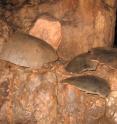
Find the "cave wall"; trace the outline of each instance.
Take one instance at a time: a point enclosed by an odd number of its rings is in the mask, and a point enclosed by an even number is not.
[[[15,5],[10,8],[13,8],[9,11],[10,6],[9,8],[7,5],[7,11],[1,11],[1,17],[5,17],[5,19],[10,26],[16,30],[18,30],[31,34],[36,37],[39,38],[49,41],[50,41],[50,45],[52,45],[57,50],[59,57],[63,58],[65,60],[69,60],[80,53],[88,51],[90,48],[95,47],[112,47],[114,42],[115,25],[116,15],[116,0],[62,0],[52,0],[44,1],[32,0],[26,1],[22,0],[21,2],[17,1]],[[46,26],[46,21],[42,21],[41,26],[40,28],[39,24],[40,26],[40,21],[38,22],[39,19],[48,20],[52,23],[54,19],[55,20],[59,22],[55,24],[54,23],[50,26]],[[50,31],[50,32],[55,28],[51,28],[52,26],[57,28],[56,29],[58,30],[52,32],[52,33],[47,33]],[[37,31],[34,27],[39,27]],[[58,34],[59,34],[57,38],[55,38],[57,33]],[[47,18],[43,19],[44,16],[47,16]],[[46,33],[42,36],[43,32],[47,32]],[[11,3],[16,0],[10,1]],[[58,24],[60,26],[55,26]],[[33,29],[33,33],[31,32]],[[50,35],[53,33],[51,37]]]
[[[114,47],[117,47],[117,11],[116,13],[116,20],[115,33],[115,38],[114,43]]]
[[[51,63],[51,66],[48,64],[46,68],[34,69],[22,67],[2,60],[0,63],[0,117],[0,123],[5,124],[46,124],[95,124],[117,124],[117,114],[116,105],[117,93],[110,95],[107,102],[102,98],[97,95],[88,94],[80,90],[73,86],[66,84],[62,84],[61,80],[68,76],[68,72],[65,72],[63,63]],[[116,0],[48,0],[32,0],[25,2],[24,0],[20,1],[14,0],[10,0],[4,3],[2,2],[0,14],[0,24],[2,28],[0,28],[0,50],[2,47],[2,43],[9,41],[9,37],[12,37],[15,31],[20,31],[34,36],[38,38],[44,39],[55,49],[59,56],[65,60],[68,60],[79,54],[87,51],[93,47],[98,47],[102,46],[107,47],[112,47],[114,40],[115,21],[116,15]],[[116,87],[116,83],[117,78],[116,76],[117,70],[107,66],[101,64],[96,71],[88,72],[92,75],[96,75],[108,80],[112,87]],[[35,30],[39,27],[39,30]],[[54,30],[55,27],[58,30]]]

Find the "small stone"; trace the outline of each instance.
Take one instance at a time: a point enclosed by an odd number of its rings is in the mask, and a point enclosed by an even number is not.
[[[44,40],[49,44],[55,49],[57,49],[61,41],[61,25],[59,21],[54,18],[53,17],[44,15],[44,16],[39,17],[35,22],[32,28],[30,29],[29,34],[36,37]]]

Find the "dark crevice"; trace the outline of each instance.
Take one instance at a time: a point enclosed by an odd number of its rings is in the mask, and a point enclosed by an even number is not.
[[[114,47],[116,47],[117,49],[117,11],[116,13],[116,23],[115,30],[115,34]]]

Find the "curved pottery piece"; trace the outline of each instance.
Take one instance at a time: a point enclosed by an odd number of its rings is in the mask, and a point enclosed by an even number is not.
[[[110,92],[110,87],[107,81],[99,77],[90,75],[86,75],[84,76],[80,76],[68,78],[62,81],[65,83],[70,83],[68,84],[73,85],[77,87],[81,90],[86,92],[87,93],[97,94],[103,97],[109,96],[108,95]]]
[[[26,67],[36,68],[40,67],[49,62],[55,61],[58,58],[56,53],[52,47],[45,42],[41,40],[35,38],[31,36],[20,32],[16,32],[10,39],[9,41],[4,44],[2,49],[0,53],[0,59],[5,60],[18,65]]]

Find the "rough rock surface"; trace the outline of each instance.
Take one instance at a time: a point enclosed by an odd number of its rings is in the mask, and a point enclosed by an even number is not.
[[[12,16],[8,16],[7,19],[8,22],[13,25],[13,27],[17,30],[21,30],[26,32],[30,32],[30,30],[32,30],[35,20],[41,20],[41,16],[39,15],[48,15],[53,17],[58,20],[61,25],[61,31],[60,33],[60,29],[58,34],[62,34],[61,41],[58,51],[59,56],[67,60],[68,60],[81,53],[85,52],[91,48],[93,47],[97,47],[102,46],[109,47],[113,45],[114,33],[115,22],[116,12],[116,0],[95,0],[97,1],[91,0],[86,0],[88,1],[82,0],[57,0],[37,1],[35,0],[34,2],[32,1],[25,5],[21,8],[20,9],[12,10]],[[43,23],[43,27],[47,27],[46,26],[45,20],[41,23]],[[46,35],[42,37],[46,40],[47,36]],[[54,38],[50,41],[53,43],[55,39]],[[51,37],[50,33],[48,37]],[[38,35],[40,36],[40,31]],[[53,30],[53,28],[50,29]]]
[[[63,71],[64,73],[60,75],[65,75],[65,72],[60,66],[64,66],[63,65],[57,64],[52,65],[49,69],[45,68],[39,70],[21,67],[4,61],[0,61],[0,102],[0,120],[1,124],[14,124],[12,123],[19,124],[19,123],[26,124],[62,124],[95,124],[93,123],[100,124],[116,124],[116,91],[114,91],[106,98],[102,98],[97,95],[88,94],[71,85],[62,83],[58,80],[59,76],[58,73]],[[110,81],[110,83],[114,83],[115,82]],[[60,68],[60,70],[59,70],[56,68]]]
[[[94,0],[87,0],[89,1],[82,0],[78,0],[76,4],[72,4],[77,6],[75,6],[70,7],[72,8],[70,12],[65,14],[62,19],[63,24],[62,28],[63,36],[61,44],[59,48],[59,55],[63,57],[64,58],[69,59],[83,52],[85,52],[89,49],[93,47],[103,47],[112,46],[114,37],[115,15],[115,9],[110,7],[107,3],[105,6],[105,2],[102,2],[102,0],[92,1]],[[110,2],[112,3],[116,2],[111,0]],[[75,2],[77,1],[75,0],[74,0]]]
[[[33,69],[21,67],[2,60],[0,60],[0,124],[117,124],[117,70],[102,64],[101,63],[95,71],[89,71],[80,75],[95,75],[105,79],[109,82],[112,91],[110,95],[106,98],[102,98],[97,95],[88,94],[80,90],[73,86],[66,84],[60,82],[67,77],[73,76],[64,70],[64,64],[53,63],[47,67],[44,67],[40,69]],[[18,30],[26,32],[30,32],[34,25],[36,21],[41,20],[42,16],[47,15],[51,16],[57,20],[61,26],[61,32],[57,33],[62,35],[60,45],[58,43],[55,49],[59,46],[58,51],[59,56],[67,60],[72,58],[77,55],[86,51],[92,47],[103,46],[107,46],[111,47],[113,43],[114,30],[115,22],[115,12],[116,8],[115,4],[116,0],[51,0],[29,0],[29,2],[21,7],[16,9],[13,8],[9,11],[9,5],[6,11],[0,7],[0,16],[2,17],[0,23],[1,28],[0,31],[0,45],[3,42],[8,40],[9,32],[9,26],[14,30]],[[19,4],[19,0],[11,0],[15,5]],[[50,44],[55,42],[53,37]],[[45,34],[42,38],[46,38]],[[3,22],[2,18],[6,19]],[[43,22],[48,20],[44,20]],[[51,36],[49,33],[49,37]]]
[[[54,73],[50,71],[50,72],[46,70],[46,72],[43,68],[40,73],[39,70],[31,70],[26,69],[10,64],[6,62],[0,62],[0,64],[3,68],[0,69],[0,95],[0,123],[3,124],[20,124],[18,123],[25,124],[56,124],[57,110],[56,112],[57,108],[56,85],[57,87],[56,80],[57,82],[56,77]]]

